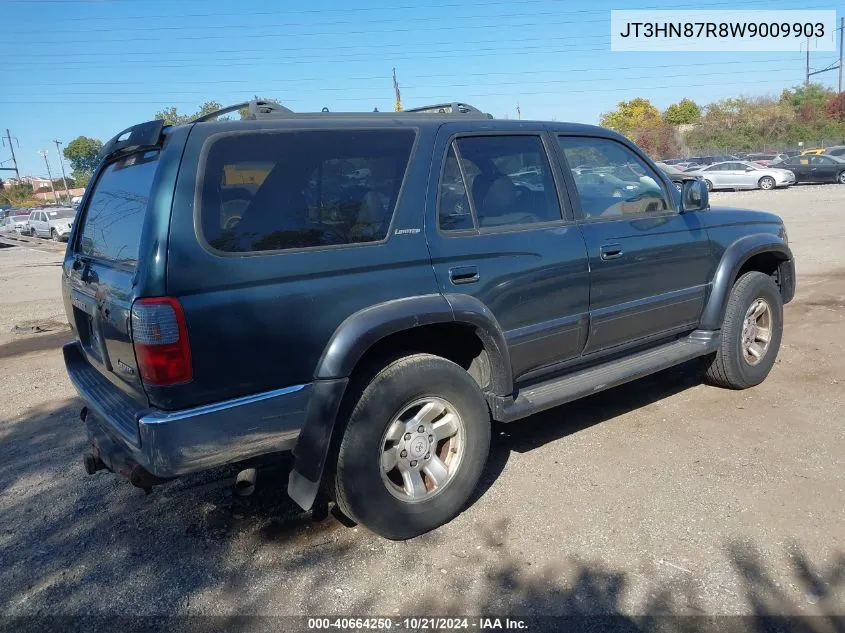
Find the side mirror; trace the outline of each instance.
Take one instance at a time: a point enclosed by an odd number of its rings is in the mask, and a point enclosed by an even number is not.
[[[682,212],[688,212],[706,210],[709,206],[709,194],[706,183],[702,180],[696,179],[684,179],[681,192],[682,204]]]

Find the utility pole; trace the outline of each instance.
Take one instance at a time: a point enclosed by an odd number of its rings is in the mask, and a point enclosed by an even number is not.
[[[48,177],[50,181],[50,185],[53,195],[56,204],[58,205],[58,198],[55,189],[48,160],[47,158],[48,154],[47,150],[42,150],[38,153],[44,158],[46,167],[47,167]]]
[[[6,130],[6,138],[8,141],[15,173],[18,184],[20,184],[20,176],[16,159],[15,155],[11,136],[8,127]]]
[[[845,18],[839,18],[839,94],[842,94],[842,53],[843,35],[845,35]]]
[[[518,119],[521,120],[521,111],[519,103],[518,104],[517,102],[516,109],[518,115]]]
[[[68,187],[65,172],[60,145],[63,144],[58,140],[54,140],[59,158],[61,168],[63,181],[64,186],[66,195],[66,203],[70,205],[70,198],[71,198]]]
[[[395,97],[395,111],[398,112],[402,111],[401,96],[399,87],[396,76],[396,70],[394,66],[393,71],[393,81]]]
[[[807,40],[806,61],[805,86],[809,86],[810,80],[810,39],[808,36]]]

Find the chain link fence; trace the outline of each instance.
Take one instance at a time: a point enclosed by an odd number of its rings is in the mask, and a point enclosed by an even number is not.
[[[774,154],[790,152],[798,152],[813,149],[820,149],[840,145],[845,145],[845,138],[828,138],[824,139],[803,141],[803,144],[793,143],[778,143],[764,144],[752,150],[744,148],[727,146],[713,146],[695,150],[686,150],[678,157],[685,158],[696,156],[735,155],[762,154]]]

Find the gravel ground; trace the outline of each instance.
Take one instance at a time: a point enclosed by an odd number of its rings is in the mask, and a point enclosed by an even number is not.
[[[701,385],[690,368],[675,369],[534,417],[524,423],[497,428],[489,466],[474,503],[448,526],[408,542],[390,542],[331,518],[315,523],[286,498],[286,463],[260,475],[257,493],[248,499],[233,497],[227,471],[217,471],[160,486],[149,496],[106,473],[85,477],[81,461],[85,438],[77,416],[80,405],[64,373],[59,348],[67,338],[59,292],[58,255],[22,247],[0,249],[0,373],[3,387],[0,429],[0,613],[8,615],[69,614],[142,615],[491,614],[845,614],[845,406],[845,186],[798,186],[785,191],[713,193],[712,204],[774,210],[785,218],[798,265],[800,291],[785,313],[786,327],[780,358],[769,379],[758,388],[738,393]],[[45,332],[28,336],[9,332],[14,325],[40,326]]]

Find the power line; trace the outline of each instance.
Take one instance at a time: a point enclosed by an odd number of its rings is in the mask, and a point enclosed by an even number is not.
[[[594,73],[604,71],[614,72],[626,70],[645,70],[684,67],[715,66],[742,64],[746,65],[750,62],[744,60],[720,61],[717,65],[712,62],[691,63],[679,62],[672,64],[637,66],[620,66],[597,68],[580,68],[563,70],[557,69],[481,72],[477,73],[433,74],[414,75],[416,79],[447,78],[487,77],[494,76],[518,76],[565,72],[568,75],[574,73]],[[174,80],[180,85],[199,85],[240,84],[253,85],[253,81],[241,79],[231,80],[211,80],[194,81],[178,78]],[[274,79],[274,83],[330,82],[336,79],[327,77],[282,78]],[[139,86],[139,82],[86,82],[72,79],[68,81],[76,86],[95,85],[118,86]],[[387,80],[387,75],[372,75],[370,76],[346,77],[346,81],[383,81]],[[29,87],[56,86],[55,82],[29,83],[15,82],[15,86],[20,88]],[[779,58],[756,60],[753,64],[774,63],[782,64],[786,60]],[[155,88],[159,89],[162,85],[161,79],[157,78]]]
[[[121,63],[144,64],[143,69],[178,69],[194,67],[207,68],[213,63],[225,62],[227,66],[247,65],[254,66],[256,62],[274,66],[294,66],[336,62],[346,64],[351,63],[370,62],[375,59],[382,61],[387,54],[376,50],[371,53],[361,53],[359,58],[354,54],[346,54],[341,57],[334,56],[316,57],[310,59],[278,60],[270,60],[266,56],[256,57],[217,58],[211,59],[207,56],[203,59],[169,60],[176,63],[164,64],[152,64],[147,60],[125,60]],[[390,61],[419,60],[422,55],[426,61],[441,59],[480,57],[490,58],[497,53],[510,55],[530,50],[545,54],[566,53],[571,54],[608,51],[607,47],[582,48],[572,47],[562,47],[547,49],[545,45],[511,48],[494,47],[488,48],[476,48],[471,52],[435,55],[427,54],[427,51],[406,51],[407,55],[389,57]],[[77,65],[67,65],[48,63],[41,64],[53,70],[83,70],[95,68],[112,68],[113,64],[93,64],[77,62]]]
[[[279,24],[266,24],[262,23],[238,25],[225,24],[213,25],[163,25],[143,27],[121,27],[85,28],[85,32],[124,32],[203,29],[274,28],[285,26],[339,25],[356,24],[358,21],[343,20],[327,22],[286,22]],[[606,9],[570,11],[535,11],[504,14],[486,13],[482,15],[449,16],[449,21],[491,19],[551,15],[565,15],[582,16],[586,14],[605,14],[604,18],[590,22],[609,21]],[[244,12],[238,13],[207,13],[180,15],[140,16],[128,16],[110,17],[98,16],[69,18],[65,21],[76,20],[88,22],[94,20],[119,20],[124,23],[134,20],[189,18],[224,17],[244,17]],[[443,16],[406,16],[399,18],[368,18],[367,23],[442,22]],[[482,4],[445,5],[464,8],[476,6],[487,9],[489,5],[504,5],[513,6],[513,2],[491,2]],[[249,12],[249,16],[274,16],[296,12],[284,11]],[[672,10],[701,10],[701,3],[688,5],[673,5]],[[713,7],[734,7],[736,2],[708,3],[708,10]],[[29,31],[16,30],[13,35],[42,34],[45,30],[37,29]],[[758,1],[763,7],[772,4],[767,0],[749,0],[742,6],[749,6]],[[639,10],[664,9],[666,6],[639,7]],[[546,0],[523,0],[522,4]],[[393,10],[398,7],[383,7],[376,10],[388,9]],[[580,19],[571,21],[576,24],[586,22]],[[405,8],[418,9],[418,5]],[[344,7],[343,12],[353,11]],[[354,7],[355,11],[366,10]],[[323,10],[314,13],[325,13]]]
[[[583,94],[613,92],[620,92],[619,88],[602,89],[538,91],[528,92],[520,91],[520,96],[533,96],[556,95],[564,97],[573,94]],[[689,89],[716,86],[740,86],[766,84],[771,84],[774,80],[768,79],[760,81],[723,82],[696,84],[688,84],[683,87]],[[133,104],[155,105],[160,107],[164,102],[168,105],[191,105],[196,104],[197,100],[169,101],[163,98],[155,101],[146,101],[132,100]],[[384,94],[378,96],[340,97],[334,101],[370,102],[380,102],[385,100]],[[65,105],[104,104],[115,104],[126,105],[126,101],[105,101],[97,99],[90,100],[65,101]],[[476,93],[469,91],[468,97],[475,98],[513,96],[513,92],[487,93]],[[637,91],[671,89],[678,90],[678,83],[668,85],[652,86],[638,86]],[[55,104],[55,99],[39,102],[28,99],[19,101],[0,101],[5,104]],[[432,95],[415,95],[415,99],[433,101],[443,99],[444,93]],[[298,103],[306,101],[305,99],[281,99],[285,102]],[[307,101],[316,101],[311,99]]]
[[[499,26],[494,24],[473,24],[469,25],[439,26],[433,27],[393,28],[385,30],[365,30],[337,32],[330,31],[307,33],[279,33],[257,34],[251,35],[251,39],[264,38],[273,38],[351,35],[386,35],[394,33],[418,33],[422,31],[431,32],[478,29],[490,29]],[[532,22],[520,24],[508,24],[508,29],[527,28],[534,28],[542,26],[560,26],[568,24],[583,24],[589,22],[607,22],[606,18],[597,20],[565,21],[552,21]],[[158,42],[162,39],[158,37],[121,37],[112,39],[98,39],[95,43],[118,43],[127,44],[135,42]],[[180,40],[192,40],[231,39],[230,34],[209,35],[203,34],[194,36],[180,36]],[[91,43],[90,39],[75,40],[63,39],[60,45],[87,43]],[[8,42],[17,45],[24,43],[36,43],[31,42]]]
[[[548,79],[531,82],[519,81],[497,81],[495,85],[500,86],[513,85],[517,86],[535,84],[567,84],[572,83],[570,78],[564,79]],[[461,88],[466,86],[466,82],[456,84],[412,85],[403,84],[406,88],[415,89],[427,89]],[[70,92],[51,90],[51,93],[63,96],[80,96],[89,95],[94,96],[114,94],[114,91],[98,92],[89,91],[75,92]],[[341,87],[324,87],[316,90],[327,92],[349,92],[357,90],[370,90],[370,87],[359,88]],[[180,90],[166,93],[170,95],[208,95],[209,89],[202,90]],[[697,77],[736,75],[735,71],[724,71],[711,73],[697,73]],[[121,91],[121,95],[130,96],[141,96],[149,94],[149,90],[137,92],[127,92]],[[679,74],[669,75],[661,75],[661,78],[667,79],[689,77],[689,72]],[[625,79],[634,80],[651,79],[653,75],[631,76]],[[767,69],[768,72],[776,72],[780,70],[784,72],[794,72],[789,69]],[[266,85],[261,88],[265,91],[274,90],[272,86]],[[209,81],[206,85],[213,86],[219,82]]]

